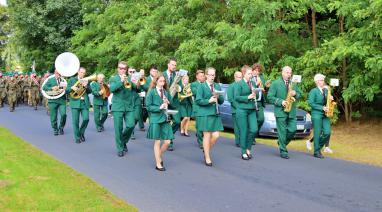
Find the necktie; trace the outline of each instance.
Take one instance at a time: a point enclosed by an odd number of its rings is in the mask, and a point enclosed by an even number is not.
[[[251,86],[250,81],[248,81],[247,84],[250,89],[252,89]]]
[[[169,82],[171,86],[172,83],[172,73],[170,73],[169,76]]]
[[[289,80],[285,80],[285,84],[288,91],[289,88]]]
[[[61,82],[60,78],[58,78],[57,81],[58,86],[60,86],[60,82]]]
[[[214,84],[210,84],[211,91],[213,94],[214,90]]]
[[[160,96],[162,100],[164,96],[163,92],[163,89],[160,89]]]
[[[323,100],[324,98],[324,104],[326,104],[327,99],[325,98],[327,98],[325,94],[325,90],[327,89],[323,88],[322,90],[323,98],[324,96]]]

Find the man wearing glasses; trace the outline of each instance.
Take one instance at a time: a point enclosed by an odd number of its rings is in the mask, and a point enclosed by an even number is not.
[[[111,112],[112,110],[113,115],[115,134],[115,140],[119,158],[122,157],[128,152],[127,144],[132,134],[134,127],[135,123],[134,110],[134,94],[137,90],[137,86],[133,83],[131,81],[126,74],[127,69],[128,67],[126,62],[120,61],[118,65],[117,75],[112,76],[110,80],[110,90],[113,94]],[[123,129],[123,122],[125,122],[125,129]]]

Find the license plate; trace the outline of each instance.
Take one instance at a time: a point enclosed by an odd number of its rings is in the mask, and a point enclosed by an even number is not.
[[[304,130],[304,125],[297,125],[297,130]]]

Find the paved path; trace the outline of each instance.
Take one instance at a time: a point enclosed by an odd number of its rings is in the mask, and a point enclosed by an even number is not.
[[[239,149],[233,146],[233,140],[221,138],[213,151],[214,167],[207,167],[203,164],[202,153],[197,147],[194,134],[190,138],[180,137],[177,132],[174,152],[166,152],[164,159],[167,172],[159,172],[154,169],[152,142],[145,138],[145,133],[136,131],[137,140],[133,141],[128,145],[129,151],[128,155],[122,158],[118,158],[115,151],[112,119],[108,119],[103,133],[96,133],[92,113],[86,136],[87,142],[80,144],[75,144],[73,140],[70,113],[68,111],[68,118],[64,136],[54,137],[50,127],[49,118],[41,107],[37,112],[27,107],[18,107],[14,113],[8,112],[8,108],[0,108],[0,123],[28,142],[94,180],[121,198],[134,205],[142,211],[300,211],[382,211],[382,169],[329,158],[322,160],[316,159],[305,153],[295,152],[290,152],[291,160],[280,159],[275,148],[257,144],[255,158],[249,161],[241,161]]]

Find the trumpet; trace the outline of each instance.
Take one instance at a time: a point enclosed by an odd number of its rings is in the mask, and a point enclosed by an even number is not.
[[[123,79],[124,77],[125,79],[123,82],[125,88],[127,89],[131,89],[132,85],[131,84],[128,80],[127,76],[125,75],[123,75]]]
[[[142,76],[139,80],[138,82],[141,86],[145,84],[146,84],[146,80],[145,76]]]
[[[259,111],[258,105],[256,97],[256,91],[253,85],[253,82],[251,82],[251,88],[252,94],[255,94],[255,98],[251,100],[255,102],[255,107],[256,111]]]

